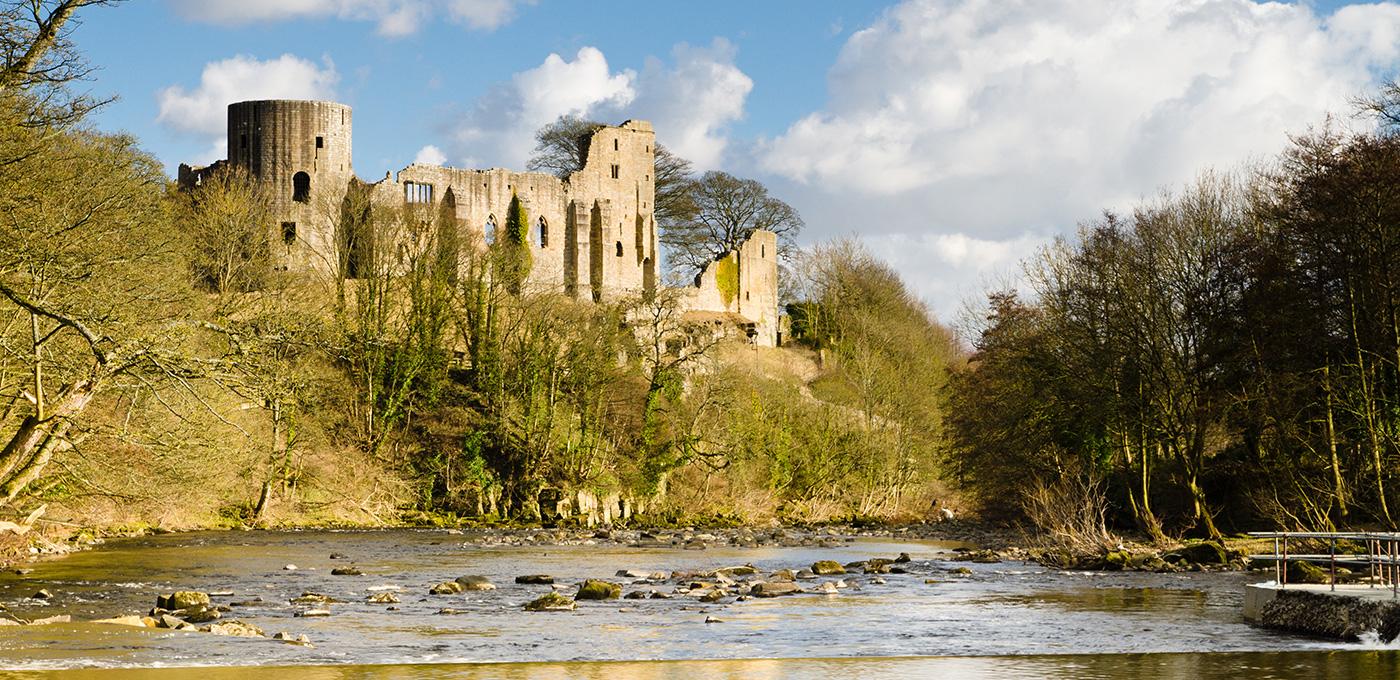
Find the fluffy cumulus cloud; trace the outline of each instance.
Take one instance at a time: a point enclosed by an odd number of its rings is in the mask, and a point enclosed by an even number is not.
[[[638,80],[638,97],[634,107],[640,117],[648,118],[654,123],[661,141],[680,156],[690,160],[701,170],[719,168],[727,146],[726,125],[742,118],[746,99],[753,87],[753,81],[734,64],[735,48],[721,37],[707,47],[693,47],[684,43],[673,48],[673,66],[655,58],[649,58]]]
[[[538,67],[517,73],[508,81],[492,88],[474,104],[466,115],[452,125],[451,135],[454,155],[466,159],[470,165],[488,164],[509,167],[523,167],[534,145],[533,134],[542,126],[565,114],[592,117],[603,111],[621,110],[636,98],[636,73],[630,70],[612,71],[603,53],[594,47],[583,47],[570,60],[552,53]]]
[[[427,20],[439,15],[476,30],[493,30],[509,22],[521,4],[533,4],[534,0],[166,0],[185,18],[214,24],[237,25],[265,21],[333,17],[346,20],[375,22],[378,33],[393,37],[414,34]]]
[[[986,0],[913,0],[893,8],[877,23],[852,35],[830,75],[830,106],[799,120],[767,146],[765,168],[803,181],[836,182],[874,194],[892,194],[975,179],[997,183],[1031,170],[1044,179],[1033,189],[1098,193],[1096,200],[1180,180],[1203,165],[1232,162],[1281,147],[1286,135],[1340,107],[1372,81],[1376,69],[1396,65],[1400,8],[1392,4],[1351,6],[1325,18],[1304,4],[1255,3],[1249,0],[1127,0],[1105,3]]]
[[[242,55],[206,64],[202,72],[199,85],[191,90],[175,84],[158,92],[157,97],[159,107],[158,122],[176,131],[215,136],[226,134],[226,105],[238,101],[257,99],[334,99],[339,76],[333,63],[327,58],[321,65],[286,53],[280,57],[264,61]]]
[[[419,150],[413,162],[416,164],[431,165],[445,165],[447,158],[443,151],[433,145],[427,145]]]
[[[585,46],[570,58],[551,53],[539,66],[514,74],[511,79],[493,88],[450,126],[454,156],[471,163],[523,167],[534,147],[534,131],[566,114],[614,123],[630,117],[653,121],[660,141],[704,170],[718,166],[726,146],[728,124],[742,117],[745,99],[753,86],[752,80],[734,65],[734,48],[722,39],[706,47],[676,46],[671,64],[656,58],[648,59],[642,71],[612,68],[601,50]]]
[[[1348,113],[1349,99],[1372,88],[1377,75],[1400,66],[1400,6],[1390,3],[1348,6],[1328,16],[1307,4],[1260,3],[1249,0],[1122,0],[1105,4],[1065,0],[907,0],[849,38],[828,76],[829,102],[759,145],[756,166],[783,179],[815,232],[857,230],[922,255],[917,261],[902,250],[886,248],[927,293],[941,275],[954,287],[970,287],[968,263],[1005,261],[996,253],[1023,250],[1027,233],[1065,233],[1079,221],[1183,182],[1206,167],[1226,168],[1276,152],[1296,133],[1334,113]],[[946,299],[932,301],[942,311],[954,306]]]

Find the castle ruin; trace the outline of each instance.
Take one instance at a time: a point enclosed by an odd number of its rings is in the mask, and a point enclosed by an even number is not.
[[[325,206],[340,206],[352,189],[367,190],[371,206],[427,204],[452,214],[462,243],[491,244],[503,230],[511,197],[518,196],[529,218],[528,240],[533,262],[526,284],[533,289],[556,291],[581,300],[605,301],[656,293],[660,258],[655,219],[654,132],[649,122],[635,121],[599,128],[586,142],[582,168],[563,179],[547,173],[460,169],[415,163],[370,185],[359,182],[352,167],[352,109],[345,104],[323,101],[263,100],[228,105],[228,159],[204,167],[180,166],[178,181],[183,188],[197,186],[208,174],[229,166],[242,168],[265,189],[274,216],[267,228],[274,247],[274,266],[288,272],[323,272],[354,276],[356,256],[375,239],[338,232],[336,215]],[[709,264],[678,297],[691,320],[741,329],[752,343],[769,347],[778,343],[776,235],[760,230],[740,247]]]

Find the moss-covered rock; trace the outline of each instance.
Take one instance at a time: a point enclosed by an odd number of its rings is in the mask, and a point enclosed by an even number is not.
[[[1229,557],[1225,547],[1219,543],[1212,541],[1201,541],[1186,545],[1165,555],[1164,558],[1169,562],[1186,562],[1191,564],[1208,565],[1222,565],[1228,563]]]
[[[1326,569],[1302,560],[1293,560],[1288,563],[1287,570],[1287,582],[1301,584],[1326,584],[1330,582],[1330,578]]]
[[[466,588],[462,584],[455,581],[446,581],[431,587],[429,593],[433,595],[444,595],[459,594],[465,592]]]
[[[1102,562],[1102,569],[1106,571],[1119,571],[1128,567],[1131,560],[1131,556],[1127,551],[1121,550],[1113,550],[1105,552]]]
[[[621,597],[622,590],[621,585],[605,581],[591,579],[581,583],[575,596],[575,600],[600,600],[617,599]]]
[[[576,605],[575,601],[570,599],[552,591],[526,604],[524,607],[526,611],[570,611],[575,609]]]
[[[810,570],[817,575],[838,575],[847,573],[845,568],[840,563],[833,560],[821,560],[813,563]]]

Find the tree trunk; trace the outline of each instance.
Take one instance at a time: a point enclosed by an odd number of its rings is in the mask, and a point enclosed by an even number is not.
[[[30,483],[41,475],[53,456],[66,441],[65,437],[71,426],[71,418],[80,414],[86,409],[95,393],[95,383],[85,380],[65,387],[54,402],[48,418],[42,421],[33,416],[27,417],[0,455],[0,504],[8,504],[21,494]]]
[[[1346,491],[1340,467],[1335,424],[1332,389],[1330,379],[1330,366],[1324,366],[1323,370],[1326,399],[1326,422],[1331,471],[1333,476],[1334,494],[1338,504],[1339,514],[1342,520],[1346,519],[1349,515],[1346,497]]]

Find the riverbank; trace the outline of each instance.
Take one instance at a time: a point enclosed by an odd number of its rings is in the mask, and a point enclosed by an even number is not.
[[[859,538],[956,542],[963,545],[958,559],[988,564],[1006,561],[1026,561],[1057,569],[1081,571],[1145,571],[1161,573],[1209,570],[1245,570],[1251,566],[1245,556],[1257,539],[1227,538],[1223,543],[1188,541],[1161,547],[1130,541],[1096,554],[1072,554],[1052,549],[1033,547],[1037,542],[1023,528],[971,519],[889,523],[783,525],[775,523],[759,526],[698,523],[680,527],[673,525],[608,528],[522,526],[464,521],[429,521],[421,515],[414,522],[389,525],[346,524],[267,527],[244,525],[196,527],[181,531],[148,526],[84,527],[61,523],[42,523],[28,535],[0,534],[0,568],[41,557],[59,556],[101,545],[108,539],[207,531],[280,531],[437,529],[463,538],[464,543],[481,546],[534,546],[605,545],[636,547],[682,547],[694,550],[731,546],[745,548],[819,546]]]

